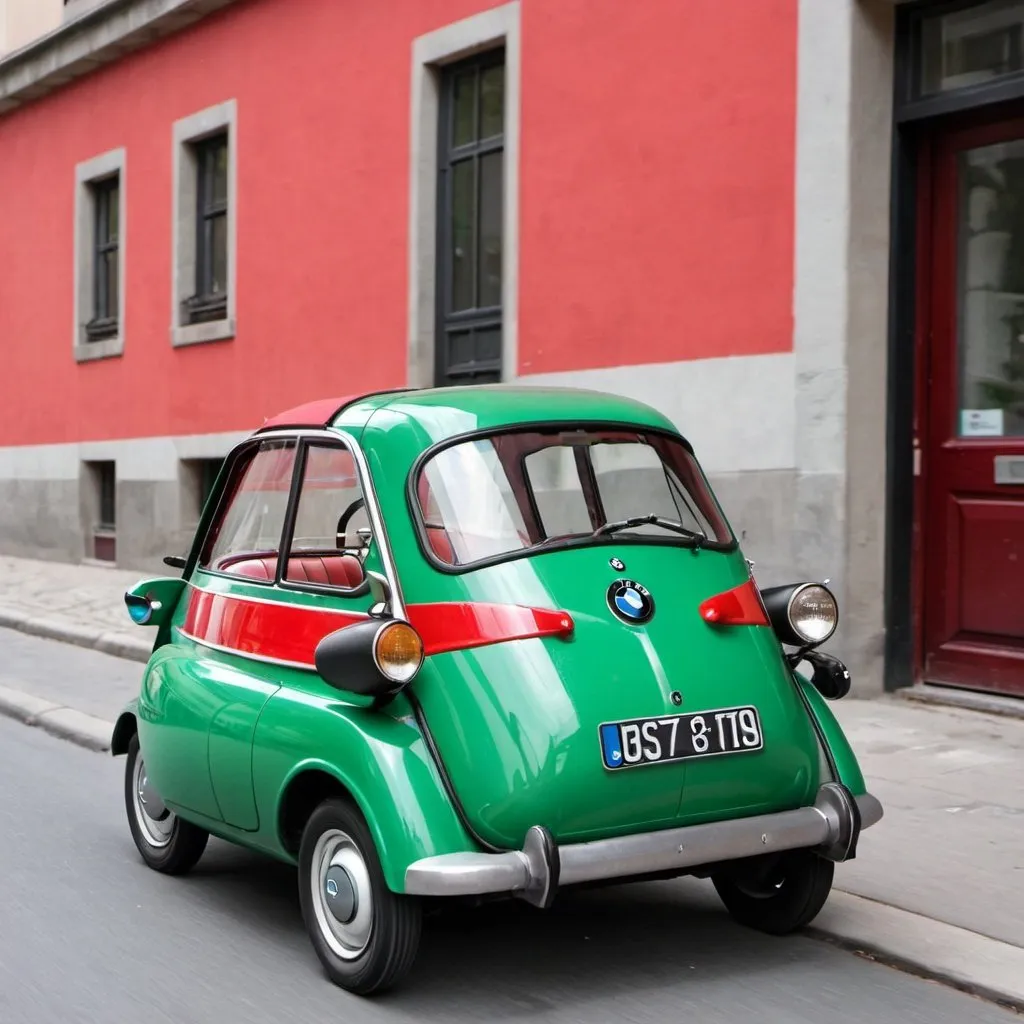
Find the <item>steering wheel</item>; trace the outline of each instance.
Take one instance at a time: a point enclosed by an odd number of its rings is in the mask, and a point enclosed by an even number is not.
[[[358,498],[349,505],[343,512],[338,521],[336,529],[336,545],[340,551],[346,549],[345,541],[347,537],[347,529],[348,525],[355,513],[365,506],[364,498]]]

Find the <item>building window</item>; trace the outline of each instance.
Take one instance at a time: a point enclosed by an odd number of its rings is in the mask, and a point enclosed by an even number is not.
[[[120,179],[118,174],[91,184],[95,214],[93,261],[93,317],[86,325],[86,334],[90,341],[116,336],[118,330],[119,292],[119,213]]]
[[[89,554],[96,560],[111,562],[116,561],[116,529],[117,525],[116,478],[115,462],[111,461],[94,461],[85,463],[85,480],[86,484],[85,505],[87,520],[85,533],[91,548]]]
[[[195,458],[182,460],[180,478],[182,499],[182,523],[187,527],[194,530],[199,521],[212,493],[218,475],[223,464],[223,458]]]
[[[926,10],[921,16],[920,61],[918,93],[924,95],[946,92],[1019,74],[1024,70],[1024,3],[1019,0],[990,0],[986,3],[965,5],[965,9],[933,13]]]
[[[174,123],[175,163],[174,167],[172,344],[179,346],[226,339],[235,336],[235,278],[236,102],[230,101]]]
[[[220,134],[195,145],[197,173],[196,279],[194,295],[186,301],[188,320],[193,323],[222,319],[226,316],[227,270],[227,224],[228,206],[227,189],[228,139],[226,134]]]
[[[124,149],[114,151],[78,165],[76,169],[75,274],[74,296],[75,314],[74,352],[77,360],[82,361],[121,355],[124,347],[125,279],[125,190],[126,160]]]
[[[435,381],[436,385],[500,382],[502,374],[502,297],[505,52],[501,48],[443,68],[439,122],[438,229],[438,318]]]

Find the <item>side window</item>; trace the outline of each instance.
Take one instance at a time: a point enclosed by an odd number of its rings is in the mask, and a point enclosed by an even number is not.
[[[250,452],[235,468],[227,488],[224,501],[205,544],[199,563],[201,567],[259,580],[273,581],[276,575],[277,561],[288,502],[297,447],[293,440],[265,441]]]
[[[348,590],[358,588],[364,581],[363,564],[369,551],[372,538],[368,515],[353,456],[345,447],[335,444],[312,444],[307,446],[288,560],[282,579],[292,583],[335,587]]]

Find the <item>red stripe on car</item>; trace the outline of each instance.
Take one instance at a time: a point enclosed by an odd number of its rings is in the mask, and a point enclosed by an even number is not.
[[[366,614],[245,598],[192,588],[182,631],[192,639],[246,655],[314,667],[314,649],[323,638],[341,628],[366,619]],[[409,621],[421,636],[427,656],[515,640],[552,636],[569,637],[575,625],[566,612],[520,606],[475,603],[430,603],[407,606]]]

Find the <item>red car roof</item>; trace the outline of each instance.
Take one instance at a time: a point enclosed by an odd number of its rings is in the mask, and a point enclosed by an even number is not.
[[[396,388],[383,391],[377,391],[330,398],[317,399],[289,409],[268,418],[259,429],[263,430],[277,428],[323,428],[330,424],[345,407],[368,397],[411,390],[407,388]]]

